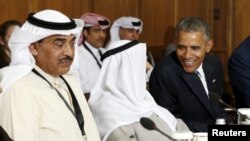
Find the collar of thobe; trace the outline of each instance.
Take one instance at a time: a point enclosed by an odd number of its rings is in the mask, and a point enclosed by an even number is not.
[[[62,76],[58,76],[54,77],[48,74],[47,74],[41,69],[37,66],[36,65],[32,71],[37,75],[46,81],[50,85],[55,85],[57,84],[62,85],[64,82],[70,94],[73,102],[74,112],[64,98],[60,92],[57,88],[57,86],[54,86],[54,88],[67,107],[76,119],[78,123],[78,124],[83,136],[84,135],[85,136],[84,126],[84,122],[83,115],[77,100],[74,94],[74,93],[71,88],[67,81]],[[61,84],[57,83],[62,79]],[[54,83],[56,84],[53,84]]]
[[[96,48],[91,45],[86,41],[84,41],[84,42],[91,51],[95,56],[100,56],[99,51],[101,49],[97,48]]]
[[[40,69],[36,64],[34,67],[34,69],[35,69],[45,78],[53,85],[56,87],[60,86],[64,83],[63,82],[60,78],[59,76],[55,76],[57,77],[48,74],[46,73],[42,70],[41,71],[41,67]]]

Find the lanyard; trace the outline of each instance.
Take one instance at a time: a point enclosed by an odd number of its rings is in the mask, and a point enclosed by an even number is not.
[[[49,81],[36,70],[34,69],[32,69],[32,73],[33,72],[37,75],[43,79],[53,88],[54,88],[59,96],[63,101],[72,114],[73,114],[77,121],[80,129],[82,133],[82,135],[85,135],[84,126],[84,121],[83,117],[82,112],[75,96],[74,93],[68,83],[65,79],[65,78],[61,76],[59,77],[63,80],[67,87],[70,93],[73,103],[74,111],[72,109],[68,103],[62,95],[59,90],[54,87]]]
[[[84,47],[86,48],[88,52],[92,55],[96,62],[99,67],[100,68],[101,68],[101,64],[100,63],[94,54],[87,45],[83,42]]]

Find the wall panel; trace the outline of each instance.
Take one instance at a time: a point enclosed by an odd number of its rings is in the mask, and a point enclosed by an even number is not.
[[[90,11],[91,5],[90,0],[75,0],[71,1],[67,0],[52,0],[54,1],[48,0],[33,0],[33,4],[34,3],[32,6],[34,11],[39,11],[45,9],[54,9],[60,11],[68,16],[75,18],[79,18],[81,15],[87,11]]]
[[[94,12],[101,14],[105,16],[111,20],[112,22],[119,17],[124,16],[133,16],[138,17],[139,4],[139,0],[93,0],[94,6]]]
[[[29,13],[30,5],[30,0],[0,0],[0,23],[1,23],[7,20],[11,19],[15,19],[21,21],[19,22],[24,22],[26,18],[28,13]]]
[[[240,42],[244,40],[248,35],[249,37],[250,31],[250,7],[250,1],[248,0],[234,0],[234,6],[235,4],[234,11],[234,19],[235,17],[234,24],[234,35],[233,46],[236,47],[240,44]]]
[[[183,17],[190,16],[196,16],[204,18],[204,20],[209,21],[210,4],[210,0],[177,0],[177,11],[176,16],[177,14],[177,20],[179,20],[183,18]]]
[[[169,1],[163,0],[156,0],[158,1],[150,0],[144,0],[142,4],[141,2],[141,7],[140,16],[144,23],[144,28],[142,33],[141,38],[142,41],[147,43],[148,47],[148,49],[152,52],[155,57],[157,61],[164,56],[164,52],[166,45],[172,42],[173,42],[173,34],[175,23],[175,12],[174,14],[175,8],[175,0],[167,0]]]

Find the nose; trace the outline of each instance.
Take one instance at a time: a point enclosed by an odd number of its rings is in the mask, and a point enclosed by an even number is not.
[[[74,55],[74,51],[75,49],[74,44],[72,45],[69,43],[67,43],[64,48],[63,53],[63,55],[72,56]]]
[[[188,48],[185,50],[185,54],[184,55],[186,59],[190,58],[191,56],[191,50],[192,49]]]
[[[139,38],[139,34],[135,29],[133,33],[132,36],[133,34],[133,39],[136,40],[140,39]]]

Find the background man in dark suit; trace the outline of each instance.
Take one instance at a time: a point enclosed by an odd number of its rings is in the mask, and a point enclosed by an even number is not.
[[[223,91],[223,74],[222,65],[218,57],[212,55],[208,55],[213,45],[213,41],[210,37],[209,28],[207,24],[201,19],[193,17],[187,17],[179,22],[176,28],[175,35],[176,51],[162,59],[152,73],[150,78],[149,89],[155,100],[158,104],[166,108],[177,117],[183,119],[190,129],[195,132],[207,132],[209,124],[214,124],[217,118],[225,118],[226,116],[222,108],[214,101],[209,99],[209,94],[212,92],[221,95]]]
[[[236,106],[239,108],[246,107],[250,108],[250,62],[250,54],[249,56],[250,50],[250,36],[249,36],[234,50],[229,60],[228,65],[228,73],[229,77],[233,90],[236,100]]]

